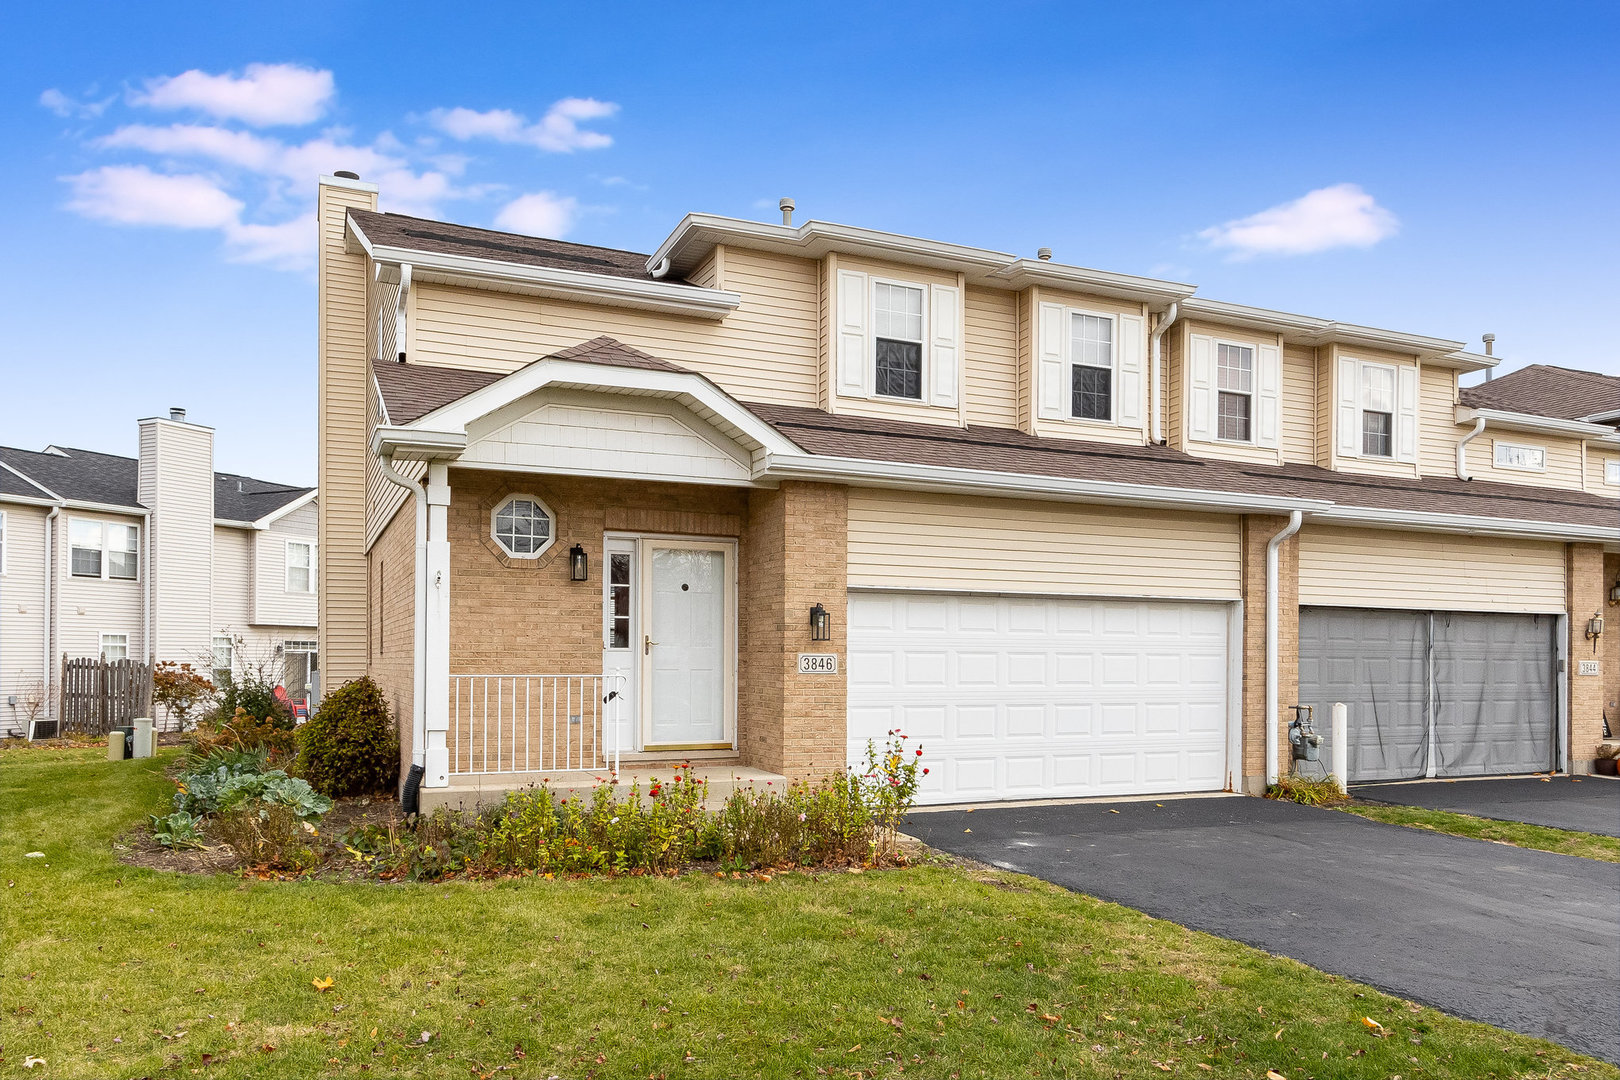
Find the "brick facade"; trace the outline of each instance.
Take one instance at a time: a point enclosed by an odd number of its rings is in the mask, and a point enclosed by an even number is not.
[[[415,554],[415,512],[412,500],[408,497],[367,553],[367,575],[369,602],[367,630],[367,673],[377,682],[392,708],[401,733],[401,779],[410,767],[413,748],[413,677]]]
[[[1603,713],[1614,736],[1620,737],[1620,605],[1605,603],[1605,615],[1607,622],[1602,661],[1604,694],[1603,701]],[[1604,597],[1608,597],[1608,590],[1620,581],[1620,554],[1609,554],[1604,557],[1602,584]]]
[[[1243,738],[1242,791],[1259,794],[1265,787],[1265,665],[1266,551],[1269,540],[1289,524],[1286,516],[1250,515],[1243,518],[1241,539],[1242,551],[1241,586],[1243,603],[1242,712]],[[1279,549],[1278,710],[1279,768],[1286,769],[1286,728],[1298,695],[1299,604],[1298,599],[1298,536],[1285,542]]]
[[[1602,740],[1605,678],[1577,675],[1579,660],[1601,659],[1604,642],[1601,638],[1594,650],[1594,642],[1586,637],[1588,622],[1596,614],[1603,614],[1607,607],[1607,583],[1604,578],[1605,561],[1602,546],[1597,544],[1568,544],[1566,550],[1566,577],[1569,642],[1568,648],[1569,762],[1571,773],[1591,772],[1597,744]],[[1614,630],[1603,635],[1609,640]]]

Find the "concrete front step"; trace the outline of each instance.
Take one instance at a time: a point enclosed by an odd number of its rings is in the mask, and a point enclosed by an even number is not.
[[[424,814],[440,807],[468,810],[501,802],[508,792],[545,785],[554,795],[570,797],[589,793],[610,779],[611,774],[606,770],[453,775],[447,788],[420,788],[420,807]],[[684,769],[691,781],[707,781],[708,787],[705,808],[717,809],[734,790],[750,786],[784,788],[790,783],[785,776],[753,768],[725,765]],[[638,766],[623,769],[617,778],[620,793],[627,793],[632,783],[638,783],[644,793],[654,779],[669,783],[676,773],[674,766]]]

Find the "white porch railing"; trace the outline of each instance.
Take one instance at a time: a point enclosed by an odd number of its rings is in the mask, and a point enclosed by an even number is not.
[[[624,676],[617,675],[452,675],[448,746],[450,773],[462,775],[580,770],[619,770],[621,723],[626,708]]]

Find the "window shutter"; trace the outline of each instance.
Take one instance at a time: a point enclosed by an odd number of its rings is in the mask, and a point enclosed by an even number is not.
[[[1395,427],[1395,455],[1398,460],[1411,463],[1416,461],[1417,439],[1418,374],[1415,366],[1403,365],[1397,368],[1397,389]]]
[[[1337,436],[1337,450],[1340,455],[1354,457],[1359,453],[1358,397],[1359,361],[1340,357],[1338,362],[1336,412]]]
[[[837,393],[847,396],[865,396],[869,385],[868,370],[872,365],[868,340],[868,291],[866,274],[840,270],[837,275]]]
[[[1142,425],[1144,387],[1143,372],[1145,357],[1145,319],[1139,315],[1121,314],[1116,319],[1118,388],[1115,397],[1116,421],[1119,426],[1140,429]]]
[[[1280,348],[1276,345],[1259,344],[1256,353],[1256,420],[1255,441],[1258,446],[1268,448],[1278,448],[1280,436],[1280,405],[1282,360]]]
[[[929,306],[930,329],[931,405],[955,407],[958,401],[958,388],[961,352],[961,291],[953,286],[933,285],[931,289],[931,302]]]
[[[1069,383],[1065,372],[1068,336],[1065,332],[1065,310],[1061,305],[1042,303],[1039,308],[1038,377],[1038,416],[1043,419],[1061,419],[1069,415],[1071,410],[1065,407],[1064,389]]]
[[[1216,406],[1215,379],[1215,344],[1213,338],[1201,335],[1191,335],[1188,371],[1189,400],[1188,409],[1188,432],[1191,439],[1203,441],[1214,441]]]

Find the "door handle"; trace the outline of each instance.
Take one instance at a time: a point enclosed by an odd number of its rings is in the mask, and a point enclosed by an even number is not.
[[[650,655],[650,650],[652,646],[659,644],[651,639],[649,635],[644,635],[644,655]]]

